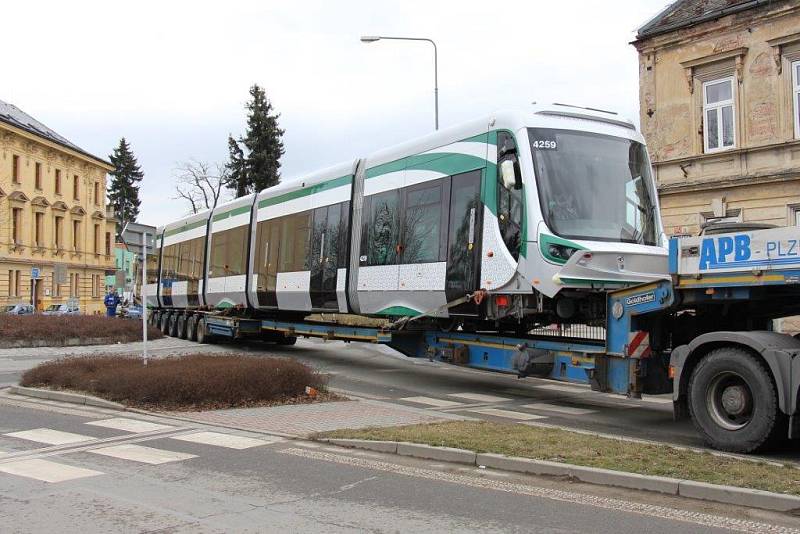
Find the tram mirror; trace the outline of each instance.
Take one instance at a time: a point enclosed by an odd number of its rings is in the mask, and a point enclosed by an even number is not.
[[[516,172],[514,163],[512,159],[506,159],[500,163],[501,179],[503,184],[507,189],[511,189],[516,187],[517,180],[516,176]]]

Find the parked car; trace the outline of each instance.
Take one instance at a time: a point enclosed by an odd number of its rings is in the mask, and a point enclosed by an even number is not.
[[[123,318],[134,319],[141,319],[142,315],[142,307],[139,305],[132,305],[126,306],[120,308],[119,316]]]
[[[80,314],[80,309],[76,306],[72,306],[65,304],[52,304],[46,309],[41,313],[44,315],[76,315]]]
[[[8,305],[4,306],[0,309],[0,313],[4,314],[13,315],[27,315],[34,314],[35,311],[33,306],[28,304],[16,304],[12,305]]]

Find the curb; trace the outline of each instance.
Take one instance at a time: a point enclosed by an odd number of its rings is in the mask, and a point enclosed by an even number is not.
[[[69,403],[104,408],[122,411],[128,410],[124,405],[114,402],[88,395],[36,388],[32,388],[12,385],[8,388],[12,394]]]
[[[532,459],[513,457],[490,453],[477,453],[467,450],[391,441],[378,441],[351,439],[321,439],[321,441],[338,446],[447,462],[462,463],[508,471],[534,475],[559,477],[592,484],[648,491],[682,497],[782,512],[789,512],[800,509],[800,497],[759,490],[733,487],[665,477],[653,476]]]

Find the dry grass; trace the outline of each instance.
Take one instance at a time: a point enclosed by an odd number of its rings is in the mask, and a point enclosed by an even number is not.
[[[195,410],[306,402],[314,400],[304,394],[307,385],[323,392],[319,400],[329,400],[331,396],[325,392],[325,377],[306,365],[286,358],[271,358],[236,355],[195,355],[151,360],[145,367],[139,357],[107,355],[69,358],[46,362],[26,372],[19,383],[23,386],[62,389],[84,392],[113,401],[140,408],[164,410]]]
[[[111,343],[140,341],[142,337],[142,325],[140,321],[127,320],[90,315],[62,316],[30,315],[17,316],[11,315],[0,315],[0,340],[5,342],[46,340],[50,344],[55,346],[64,345],[66,340],[75,338],[90,339],[106,339]],[[154,327],[148,327],[148,336],[151,340],[163,337],[162,333]]]
[[[389,428],[373,428],[361,430],[345,430],[325,433],[323,437],[401,441],[487,452],[644,474],[684,479],[800,495],[800,469],[789,466],[782,466],[673,448],[665,445],[643,444],[600,437],[558,429],[512,424],[466,421],[450,422]]]

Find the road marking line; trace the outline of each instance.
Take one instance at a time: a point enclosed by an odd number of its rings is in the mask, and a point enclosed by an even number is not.
[[[482,409],[472,409],[467,411],[498,417],[519,420],[532,420],[545,419],[548,417],[523,412],[519,412],[508,410],[489,408]]]
[[[45,428],[39,428],[30,430],[4,434],[7,436],[17,438],[53,445],[62,445],[97,440],[94,437],[82,435]]]
[[[84,424],[135,433],[139,433],[163,430],[169,429],[174,427],[167,425],[159,424],[140,420],[119,417],[109,419],[93,421]]]
[[[539,410],[578,416],[586,415],[596,413],[596,410],[557,405],[548,403],[533,403],[522,405],[522,407],[534,410]]]
[[[293,448],[286,448],[278,452],[312,460],[331,462],[361,468],[441,482],[458,484],[464,486],[538,498],[650,517],[724,529],[755,533],[796,533],[800,531],[796,529],[753,520],[736,518],[663,506],[577,492],[470,475],[423,468],[349,456],[336,455],[324,452]]]
[[[463,403],[445,400],[422,396],[414,396],[412,397],[401,398],[397,400],[408,402],[432,406],[441,408],[448,407],[463,406]]]
[[[448,394],[448,396],[453,397],[462,398],[479,402],[489,402],[487,403],[508,401],[513,400],[507,397],[502,397],[491,395],[476,393],[455,393],[451,394]]]
[[[172,439],[233,449],[241,450],[264,445],[278,442],[284,440],[282,438],[272,437],[266,440],[215,432],[208,432],[204,431],[190,434],[186,434],[172,437]]]
[[[545,385],[533,385],[532,387],[537,389],[546,390],[565,392],[572,393],[587,393],[591,392],[591,388],[585,387],[569,385],[551,384]]]
[[[155,465],[171,462],[184,460],[197,457],[195,455],[169,451],[131,444],[120,445],[90,450],[88,452],[121,459],[135,461]]]
[[[0,465],[0,471],[9,474],[33,479],[45,482],[54,483],[80,478],[102,475],[102,472],[81,468],[40,459],[26,459]]]

